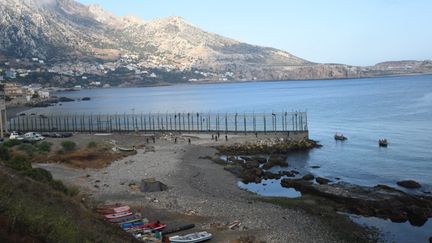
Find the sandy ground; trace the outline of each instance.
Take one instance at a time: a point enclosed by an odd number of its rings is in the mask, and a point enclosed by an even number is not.
[[[105,168],[99,170],[91,169],[74,169],[58,164],[43,164],[37,165],[51,171],[54,177],[79,187],[95,200],[105,202],[124,202],[142,210],[143,215],[152,220],[160,219],[170,225],[189,223],[196,223],[196,229],[208,230],[216,235],[211,242],[229,242],[241,236],[252,236],[259,242],[339,242],[338,238],[317,218],[296,210],[286,209],[256,200],[258,196],[240,189],[237,185],[238,179],[218,165],[205,157],[215,155],[216,151],[213,147],[217,142],[211,141],[211,135],[195,135],[179,137],[177,145],[172,136],[163,136],[154,143],[150,139],[150,144],[146,144],[146,137],[142,135],[112,135],[108,136],[78,135],[73,138],[80,143],[91,141],[113,141],[126,146],[145,144],[144,149],[139,149],[137,154],[117,161]],[[132,183],[138,183],[145,178],[155,178],[168,186],[170,190],[162,192],[143,193],[128,186]],[[221,225],[238,220],[242,223],[236,230],[220,229],[216,225]],[[241,136],[236,137],[230,136],[230,142],[245,141],[254,138]],[[190,137],[192,144],[187,144]],[[227,143],[224,140],[217,143]]]

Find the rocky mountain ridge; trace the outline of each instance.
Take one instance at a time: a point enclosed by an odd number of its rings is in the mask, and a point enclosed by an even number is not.
[[[141,72],[148,69],[164,69],[168,71],[186,72],[197,71],[201,74],[198,78],[188,79],[193,81],[268,80],[313,79],[368,77],[417,73],[432,73],[432,65],[430,61],[414,62],[416,61],[383,63],[370,67],[360,67],[337,64],[319,64],[308,61],[281,50],[247,44],[202,30],[179,17],[172,17],[147,21],[132,16],[118,17],[96,5],[84,5],[73,0],[0,0],[0,59],[17,58],[38,58],[53,66],[68,63],[93,63],[102,64],[116,62],[115,68],[122,66]],[[128,62],[123,61],[127,56]]]

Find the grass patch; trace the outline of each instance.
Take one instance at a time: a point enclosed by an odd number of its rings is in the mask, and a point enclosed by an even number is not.
[[[76,150],[77,146],[75,142],[67,140],[68,141],[63,141],[61,144],[63,151],[67,152],[71,152]]]
[[[96,142],[92,141],[88,143],[87,148],[91,149],[92,148],[96,148],[97,146]]]
[[[6,148],[10,148],[21,144],[22,142],[20,140],[14,139],[10,139],[8,140],[4,142],[3,141],[3,146],[8,147]]]

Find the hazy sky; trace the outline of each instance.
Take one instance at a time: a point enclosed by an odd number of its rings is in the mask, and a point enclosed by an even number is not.
[[[280,48],[300,57],[316,62],[339,63],[358,65],[371,65],[381,61],[414,59],[419,60],[432,59],[432,0],[270,0],[77,0],[85,4],[98,3],[106,9],[121,16],[128,14],[136,15],[146,20],[171,16],[181,16],[191,23],[206,30],[249,43]]]

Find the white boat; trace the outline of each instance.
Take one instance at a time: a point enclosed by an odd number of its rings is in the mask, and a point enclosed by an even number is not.
[[[212,238],[212,234],[205,231],[201,232],[200,232],[189,234],[182,236],[177,235],[175,236],[169,237],[170,242],[173,243],[191,243],[202,242],[208,240],[209,240]]]

